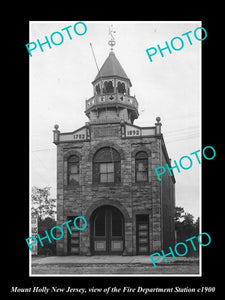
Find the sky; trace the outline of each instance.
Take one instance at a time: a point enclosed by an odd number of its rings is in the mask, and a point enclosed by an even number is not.
[[[191,213],[196,218],[201,215],[201,195],[200,191],[201,167],[194,156],[190,156],[191,153],[201,148],[201,48],[204,41],[197,40],[192,32],[201,25],[201,21],[169,22],[95,22],[83,21],[87,27],[87,32],[83,35],[76,35],[72,28],[77,21],[53,22],[43,22],[31,21],[29,30],[30,36],[29,42],[44,42],[46,35],[50,41],[51,34],[56,31],[63,33],[64,41],[58,46],[52,44],[52,49],[47,44],[43,46],[43,52],[37,47],[29,58],[30,118],[30,186],[51,187],[51,197],[56,198],[56,145],[52,144],[54,124],[58,124],[60,132],[71,132],[85,125],[88,120],[84,112],[85,108],[85,100],[93,96],[93,87],[91,83],[98,72],[93,56],[90,45],[92,43],[99,69],[108,56],[110,49],[108,42],[110,38],[109,34],[109,25],[113,23],[114,35],[116,43],[114,50],[116,56],[132,83],[131,95],[135,95],[139,105],[139,118],[133,123],[138,126],[154,126],[158,115],[161,119],[163,135],[169,156],[173,160],[179,161],[182,156],[189,155],[193,161],[192,167],[188,170],[181,169],[180,173],[174,170],[176,181],[176,206],[184,207],[185,212]],[[171,54],[165,49],[163,57],[158,53],[149,60],[146,49],[159,45],[163,48],[175,37],[182,37],[185,46],[179,51],[172,50]],[[71,40],[65,31],[60,31],[71,24]],[[191,46],[186,37],[180,35],[191,30],[190,36],[192,44]],[[57,33],[54,38],[56,43],[61,42]],[[77,31],[82,32],[83,28],[81,24],[77,26]],[[179,47],[178,40],[174,47]]]

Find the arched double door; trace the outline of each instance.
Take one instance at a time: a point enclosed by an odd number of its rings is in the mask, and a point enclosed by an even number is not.
[[[122,254],[124,249],[124,219],[122,214],[117,208],[112,206],[106,205],[107,206],[102,206],[98,208],[92,213],[91,220],[91,250],[92,254],[97,255],[105,255]]]

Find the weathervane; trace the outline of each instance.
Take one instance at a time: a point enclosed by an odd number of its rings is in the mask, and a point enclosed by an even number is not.
[[[109,35],[111,36],[111,40],[108,41],[108,43],[111,47],[111,50],[113,50],[113,46],[115,46],[116,42],[115,41],[115,37],[114,39],[113,33],[116,33],[116,31],[113,31],[112,27],[114,26],[112,25],[110,25],[109,28]]]

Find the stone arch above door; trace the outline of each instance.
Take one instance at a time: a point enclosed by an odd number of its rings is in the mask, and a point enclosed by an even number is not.
[[[123,215],[126,224],[126,222],[131,222],[131,217],[130,217],[128,212],[126,208],[117,200],[111,200],[106,199],[102,200],[99,200],[93,203],[87,210],[85,216],[86,220],[89,221],[92,214],[97,208],[102,206],[107,205],[113,206],[120,210],[120,211]]]

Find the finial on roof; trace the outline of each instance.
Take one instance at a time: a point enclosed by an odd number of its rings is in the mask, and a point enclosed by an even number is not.
[[[114,39],[113,33],[116,33],[116,31],[113,31],[113,25],[110,25],[109,28],[109,35],[111,36],[111,40],[108,41],[109,46],[111,46],[111,51],[113,51],[113,46],[115,46],[116,42],[115,41],[115,37]]]
[[[155,123],[156,127],[156,135],[161,135],[161,129],[162,123],[160,123],[161,119],[160,117],[156,117],[156,119],[157,123]]]

